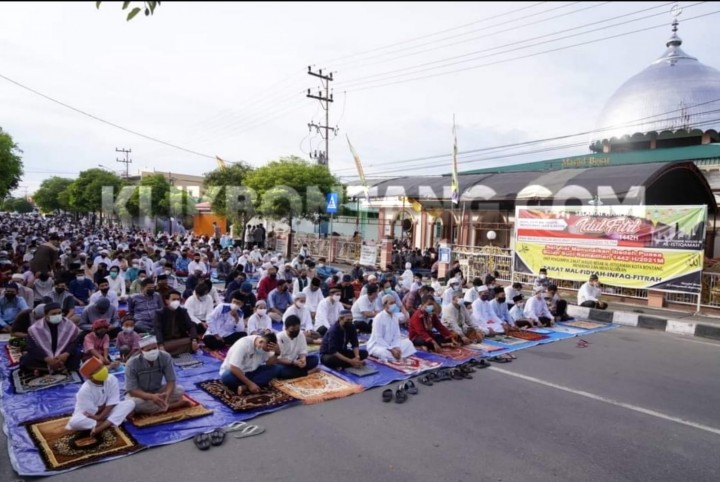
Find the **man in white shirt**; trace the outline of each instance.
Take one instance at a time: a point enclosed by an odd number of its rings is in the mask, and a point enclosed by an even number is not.
[[[544,288],[538,286],[533,289],[533,296],[526,302],[524,310],[525,318],[535,326],[541,324],[545,326],[552,326],[553,320],[553,315],[549,310],[544,298]]]
[[[111,264],[111,259],[109,258],[109,254],[108,250],[104,249],[103,249],[98,256],[95,257],[93,263],[94,266],[98,266],[100,263],[104,263],[108,266],[112,265]]]
[[[301,324],[301,328],[305,335],[311,344],[320,344],[323,336],[314,330],[313,322],[310,314],[310,310],[306,307],[306,293],[301,292],[294,295],[294,303],[286,309],[282,317],[283,322],[290,316],[297,316],[300,320]]]
[[[371,323],[375,316],[383,309],[378,294],[378,286],[367,284],[367,294],[361,296],[352,306],[351,310],[354,324],[357,330],[362,333],[371,333]]]
[[[265,301],[260,300],[255,303],[254,311],[247,321],[247,325],[246,327],[248,334],[256,334],[260,335],[274,331],[272,325],[272,320],[268,314],[267,306]]]
[[[123,272],[122,274],[119,266],[114,266],[110,268],[110,270],[107,279],[109,283],[109,287],[111,291],[115,292],[121,301],[125,301],[127,297],[126,292],[126,285]]]
[[[457,291],[462,292],[460,280],[456,278],[451,278],[449,281],[447,286],[442,296],[442,305],[444,306],[452,303],[453,294]]]
[[[109,281],[108,279],[102,279],[98,284],[98,290],[91,295],[89,299],[89,304],[95,304],[101,298],[107,298],[110,302],[111,305],[117,309],[119,306],[119,299],[117,295],[114,291],[110,290]]]
[[[442,316],[441,321],[444,326],[461,337],[464,344],[482,342],[483,333],[473,320],[471,315],[465,307],[461,291],[453,293],[452,303],[442,306]]]
[[[395,296],[387,294],[382,297],[383,306],[383,310],[375,316],[373,321],[371,335],[367,344],[368,354],[379,359],[387,361],[393,360],[398,361],[414,354],[416,350],[412,342],[407,338],[402,338],[400,332],[399,324],[401,313],[400,306],[397,304]]]
[[[280,353],[277,359],[278,370],[277,377],[281,379],[289,379],[301,377],[318,371],[319,358],[315,356],[308,357],[308,352],[306,339],[304,334],[301,329],[301,321],[296,315],[290,315],[284,321],[285,330],[277,334],[277,342],[280,349]]]
[[[231,346],[238,340],[247,335],[243,317],[243,312],[242,308],[244,303],[241,292],[237,291],[232,295],[231,304],[224,303],[218,306],[212,311],[208,317],[207,330],[203,339],[205,346],[211,350],[217,350],[227,346]]]
[[[184,308],[186,309],[191,320],[195,323],[200,334],[204,333],[208,326],[208,321],[210,316],[213,311],[214,303],[212,298],[207,292],[207,287],[205,283],[199,283],[196,287],[192,295],[185,301]]]
[[[317,332],[324,336],[331,326],[337,322],[340,316],[340,313],[344,308],[341,302],[341,290],[338,288],[332,288],[329,292],[329,296],[321,300],[318,305],[314,327]]]
[[[493,336],[504,333],[503,322],[495,313],[489,303],[490,296],[487,286],[483,285],[478,287],[479,297],[472,305],[473,316],[473,320],[485,336]]]
[[[320,288],[321,281],[317,278],[313,278],[308,286],[303,289],[303,293],[305,293],[307,302],[306,306],[310,311],[312,319],[316,319],[316,315],[320,302],[324,299],[322,290]]]
[[[504,288],[505,295],[507,304],[509,309],[513,309],[512,308],[514,304],[514,300],[516,296],[521,295],[522,288],[522,284],[518,282],[515,282],[510,285]]]
[[[607,303],[600,301],[599,298],[602,293],[602,291],[599,285],[599,280],[598,275],[594,274],[590,276],[589,281],[583,284],[578,292],[578,304],[583,307],[595,308],[598,309],[603,310],[607,309]]]
[[[464,301],[472,304],[475,300],[479,298],[478,288],[484,284],[481,278],[477,277],[472,281],[473,287],[467,290],[464,297]]]
[[[196,253],[194,256],[193,261],[190,262],[188,266],[188,273],[196,273],[199,271],[203,277],[204,276],[207,275],[208,272],[206,264],[201,261],[201,257],[199,253]]]
[[[524,298],[522,294],[517,294],[513,299],[514,305],[509,311],[510,316],[513,320],[515,326],[520,328],[527,327],[533,327],[532,323],[525,318],[524,311]]]
[[[501,319],[503,328],[506,333],[515,330],[516,328],[513,318],[510,316],[505,297],[504,289],[500,287],[496,287],[489,292],[494,294],[494,299],[488,303],[497,317]]]
[[[277,336],[273,333],[262,335],[251,335],[240,339],[233,344],[221,366],[219,372],[221,380],[227,387],[241,395],[246,391],[256,394],[261,392],[261,386],[267,386],[272,379],[277,377],[278,372],[277,357],[281,352],[277,344]]]

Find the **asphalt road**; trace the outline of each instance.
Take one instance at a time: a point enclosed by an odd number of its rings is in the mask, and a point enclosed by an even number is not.
[[[318,405],[295,407],[253,420],[267,428],[266,434],[239,440],[228,438],[223,446],[200,453],[191,441],[147,450],[132,456],[52,477],[54,481],[189,481],[200,480],[245,481],[467,481],[720,481],[720,344],[634,328],[621,328],[585,337],[591,346],[578,349],[575,338],[519,352],[518,360],[474,373],[474,380],[446,381],[431,387],[420,386],[420,393],[401,405],[381,403],[381,388]],[[5,438],[0,436],[0,482],[21,480],[10,468]]]

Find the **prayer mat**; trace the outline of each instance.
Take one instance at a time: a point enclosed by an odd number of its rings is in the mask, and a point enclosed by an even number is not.
[[[569,322],[563,322],[563,325],[579,328],[586,330],[590,330],[609,326],[608,323],[600,323],[585,321],[571,321]]]
[[[482,343],[474,343],[476,344],[472,344],[468,345],[468,348],[472,348],[471,349],[483,351],[489,353],[496,351],[504,350],[505,348],[493,345],[490,345]]]
[[[22,356],[22,352],[21,348],[7,344],[5,346],[6,351],[9,361],[9,366],[12,367],[19,364],[21,356]]]
[[[31,373],[21,373],[23,370],[17,369],[12,372],[13,386],[17,394],[23,394],[50,388],[71,383],[80,383],[84,380],[77,371],[72,371],[68,373],[45,374],[39,376],[35,376]]]
[[[499,335],[501,336],[496,336],[492,338],[486,338],[489,340],[497,342],[505,345],[509,345],[511,346],[525,343],[529,342],[527,340],[516,338],[512,336],[505,336]]]
[[[557,324],[551,328],[549,329],[555,332],[564,333],[566,333],[572,335],[584,333],[587,331],[579,328],[576,328],[570,327],[559,325],[561,324]]]
[[[145,427],[169,423],[179,422],[190,419],[198,418],[213,414],[212,410],[206,408],[197,401],[185,394],[182,399],[192,404],[187,407],[177,408],[163,413],[151,414],[134,414],[130,415],[129,420],[135,427]]]
[[[312,344],[308,344],[307,347],[308,354],[317,353],[319,352],[321,345]]]
[[[304,377],[288,380],[272,380],[271,385],[281,391],[290,396],[303,401],[306,404],[314,404],[333,399],[345,397],[363,391],[363,387],[343,380],[337,376],[321,370]]]
[[[448,348],[444,347],[438,352],[436,352],[437,355],[453,359],[454,360],[461,361],[478,356],[480,354],[476,351],[464,347],[452,348]]]
[[[374,362],[396,370],[408,375],[413,375],[440,367],[442,364],[441,362],[428,360],[415,356],[411,356],[399,361],[383,361],[374,357],[369,357],[370,360]]]
[[[26,422],[24,424],[43,461],[49,470],[62,470],[92,463],[110,457],[134,453],[144,448],[122,426],[118,427],[112,426],[94,437],[89,436],[89,431],[79,432],[70,432],[64,429],[70,418],[69,414],[39,420]]]
[[[173,364],[177,367],[185,369],[194,368],[204,365],[203,362],[195,358],[192,354],[188,353],[183,353],[173,358]]]
[[[531,341],[538,341],[550,338],[546,335],[540,334],[527,331],[513,331],[511,336],[522,340]]]
[[[242,395],[238,395],[219,380],[210,380],[202,382],[196,383],[197,386],[215,398],[235,412],[242,412],[284,405],[293,401],[292,397],[282,392],[271,387],[262,388],[261,392],[257,394],[246,392]]]
[[[206,347],[202,349],[206,352],[205,353],[214,358],[220,361],[224,361],[226,357],[229,350],[229,348],[228,347],[222,348],[218,350],[210,350]]]

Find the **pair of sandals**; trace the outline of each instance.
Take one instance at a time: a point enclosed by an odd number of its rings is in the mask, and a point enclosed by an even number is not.
[[[225,439],[225,431],[221,427],[210,432],[201,433],[196,435],[193,440],[197,448],[203,451],[208,450],[212,446],[221,446]]]
[[[472,367],[480,369],[489,368],[491,365],[487,360],[483,359],[478,359],[474,358],[470,360],[464,365],[468,365]]]
[[[518,358],[514,355],[510,353],[504,353],[506,354],[499,355],[492,358],[490,359],[493,361],[499,363],[509,363]]]
[[[408,393],[414,395],[418,395],[419,391],[413,381],[409,380],[405,382],[400,384],[395,392],[391,389],[387,389],[383,391],[382,396],[383,402],[388,403],[394,399],[396,403],[404,403],[408,398]]]

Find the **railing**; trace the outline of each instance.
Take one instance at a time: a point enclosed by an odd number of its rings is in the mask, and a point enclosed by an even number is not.
[[[499,274],[499,281],[510,282],[512,273],[512,250],[491,246],[474,247],[468,246],[457,246],[453,248],[453,257],[460,262],[462,268],[465,275],[466,279],[471,280],[477,277],[484,279],[485,275],[497,270]]]
[[[341,238],[336,238],[336,253],[335,260],[342,263],[351,264],[360,260],[362,244],[363,243],[345,240]]]
[[[720,273],[704,271],[702,275],[702,288],[701,305],[709,307],[720,307]]]

